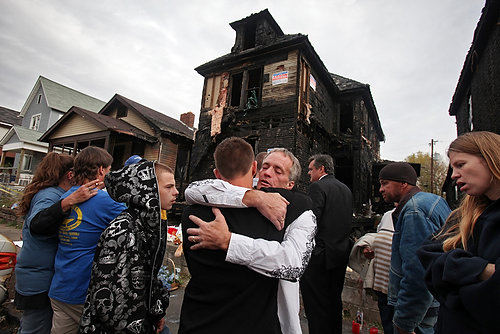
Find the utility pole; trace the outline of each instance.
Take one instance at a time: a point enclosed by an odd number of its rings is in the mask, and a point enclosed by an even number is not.
[[[429,144],[431,147],[431,155],[430,174],[430,188],[432,193],[434,193],[433,183],[434,179],[434,172],[433,168],[434,162],[434,144],[438,142],[439,141],[431,139],[431,143]]]

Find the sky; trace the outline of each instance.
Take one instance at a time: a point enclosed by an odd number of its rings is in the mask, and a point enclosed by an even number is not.
[[[0,106],[20,111],[39,75],[107,102],[116,93],[177,119],[183,112],[192,111],[196,116],[196,127],[200,110],[203,79],[193,68],[230,52],[236,33],[228,24],[267,8],[285,34],[305,33],[329,71],[360,82],[369,84],[386,139],[381,145],[381,159],[400,160],[417,151],[429,152],[431,139],[438,140],[435,150],[443,155],[448,145],[456,136],[455,118],[448,115],[449,106],[485,0],[386,0],[260,1],[192,0],[186,1],[154,0],[87,0],[2,0],[0,20]]]

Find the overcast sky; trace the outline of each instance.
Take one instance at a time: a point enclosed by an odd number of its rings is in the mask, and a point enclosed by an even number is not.
[[[19,111],[40,75],[105,101],[117,93],[178,119],[180,114],[189,111],[196,114],[196,126],[200,109],[203,78],[194,71],[195,67],[229,52],[234,43],[235,32],[228,24],[267,8],[286,34],[305,33],[329,71],[370,85],[386,139],[381,148],[381,158],[400,161],[413,152],[422,151],[428,152],[431,139],[438,140],[437,151],[442,153],[456,134],[455,119],[448,115],[448,109],[485,0],[402,0],[246,1],[205,0],[173,1],[124,0],[110,1],[2,0],[0,20],[0,105]]]

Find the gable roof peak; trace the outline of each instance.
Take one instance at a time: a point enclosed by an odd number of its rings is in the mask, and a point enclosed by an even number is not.
[[[40,75],[37,80],[33,88],[23,106],[20,113],[20,116],[24,116],[27,110],[35,98],[38,91],[41,86],[49,108],[63,112],[68,111],[73,106],[78,106],[92,111],[97,113],[105,104],[105,102],[86,94],[80,92],[74,89],[61,84]]]
[[[259,20],[259,19],[263,19],[267,21],[273,28],[279,37],[280,36],[284,35],[284,34],[281,28],[270,13],[267,8],[259,12],[255,13],[254,13],[244,18],[230,23],[230,25],[233,29],[237,31],[238,27],[246,24],[253,23]]]
[[[154,127],[161,131],[170,132],[187,138],[193,141],[194,131],[179,120],[173,118],[163,113],[157,111],[116,93],[101,110],[98,114],[108,114],[111,110],[108,108],[116,101],[117,101],[136,111]]]

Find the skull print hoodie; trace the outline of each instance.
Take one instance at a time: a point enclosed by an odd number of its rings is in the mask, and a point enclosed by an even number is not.
[[[163,260],[166,244],[167,223],[161,220],[160,203],[156,174],[153,162],[146,162],[130,165],[108,174],[104,180],[108,193],[115,201],[126,203],[128,208],[112,221],[110,225],[101,235],[96,251],[92,267],[92,273],[80,325],[80,333],[156,333],[156,325],[165,314],[169,301],[169,294],[157,277],[158,272]]]

